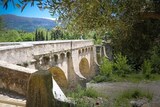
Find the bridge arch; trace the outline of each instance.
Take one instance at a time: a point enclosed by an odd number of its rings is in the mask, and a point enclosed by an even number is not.
[[[60,55],[60,59],[63,61],[65,57],[65,53],[61,53]]]
[[[67,52],[67,54],[66,52],[67,58],[71,57],[71,52]]]
[[[54,61],[57,65],[58,61],[58,55],[56,54],[55,53],[53,59],[54,57]]]
[[[50,60],[50,57],[48,56],[43,56],[41,60],[42,60],[42,64],[44,65],[48,65]]]
[[[90,77],[91,71],[90,72],[89,60],[88,62],[87,57],[86,59],[85,57],[81,59],[79,65],[79,69],[82,75],[86,78]]]
[[[82,52],[84,55],[85,50],[83,47]]]
[[[86,47],[85,50],[86,54],[88,51],[88,49]]]
[[[51,73],[53,77],[59,86],[63,88],[67,88],[68,86],[68,81],[63,70],[60,68],[56,66],[55,67],[51,67],[49,70]]]
[[[79,55],[82,53],[80,48],[78,51]]]

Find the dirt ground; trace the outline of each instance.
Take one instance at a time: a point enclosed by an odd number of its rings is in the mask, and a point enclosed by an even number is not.
[[[87,88],[91,87],[97,91],[99,93],[103,95],[104,95],[109,98],[110,101],[109,102],[115,99],[118,95],[124,91],[131,89],[138,89],[146,91],[148,91],[153,94],[153,96],[152,101],[148,104],[142,107],[160,107],[160,81],[154,81],[152,82],[143,82],[137,83],[121,82],[111,82],[95,83],[97,84],[93,83],[87,83]]]

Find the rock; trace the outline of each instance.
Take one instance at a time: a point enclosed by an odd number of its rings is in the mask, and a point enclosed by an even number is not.
[[[133,107],[141,107],[148,102],[144,99],[138,99],[140,100],[132,101],[134,100],[130,101],[130,103],[132,106]]]

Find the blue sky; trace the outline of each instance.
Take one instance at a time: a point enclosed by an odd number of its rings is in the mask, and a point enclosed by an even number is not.
[[[19,16],[32,17],[43,18],[47,18],[52,19],[53,18],[54,20],[55,16],[53,17],[51,16],[48,10],[41,10],[35,5],[31,7],[30,4],[27,5],[23,11],[23,12],[20,11],[22,10],[16,7],[15,5],[15,7],[11,4],[13,3],[9,3],[8,9],[6,10],[0,3],[0,15],[5,14],[11,14]]]

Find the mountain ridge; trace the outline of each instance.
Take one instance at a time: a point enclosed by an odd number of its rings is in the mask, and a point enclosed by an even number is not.
[[[56,21],[48,19],[42,18],[29,17],[19,16],[14,15],[10,14],[5,14],[7,15],[1,15],[0,18],[1,16],[4,23],[4,28],[7,29],[24,30],[22,31],[32,32],[36,30],[37,28],[42,27],[47,29],[51,29],[55,27],[57,25]]]

